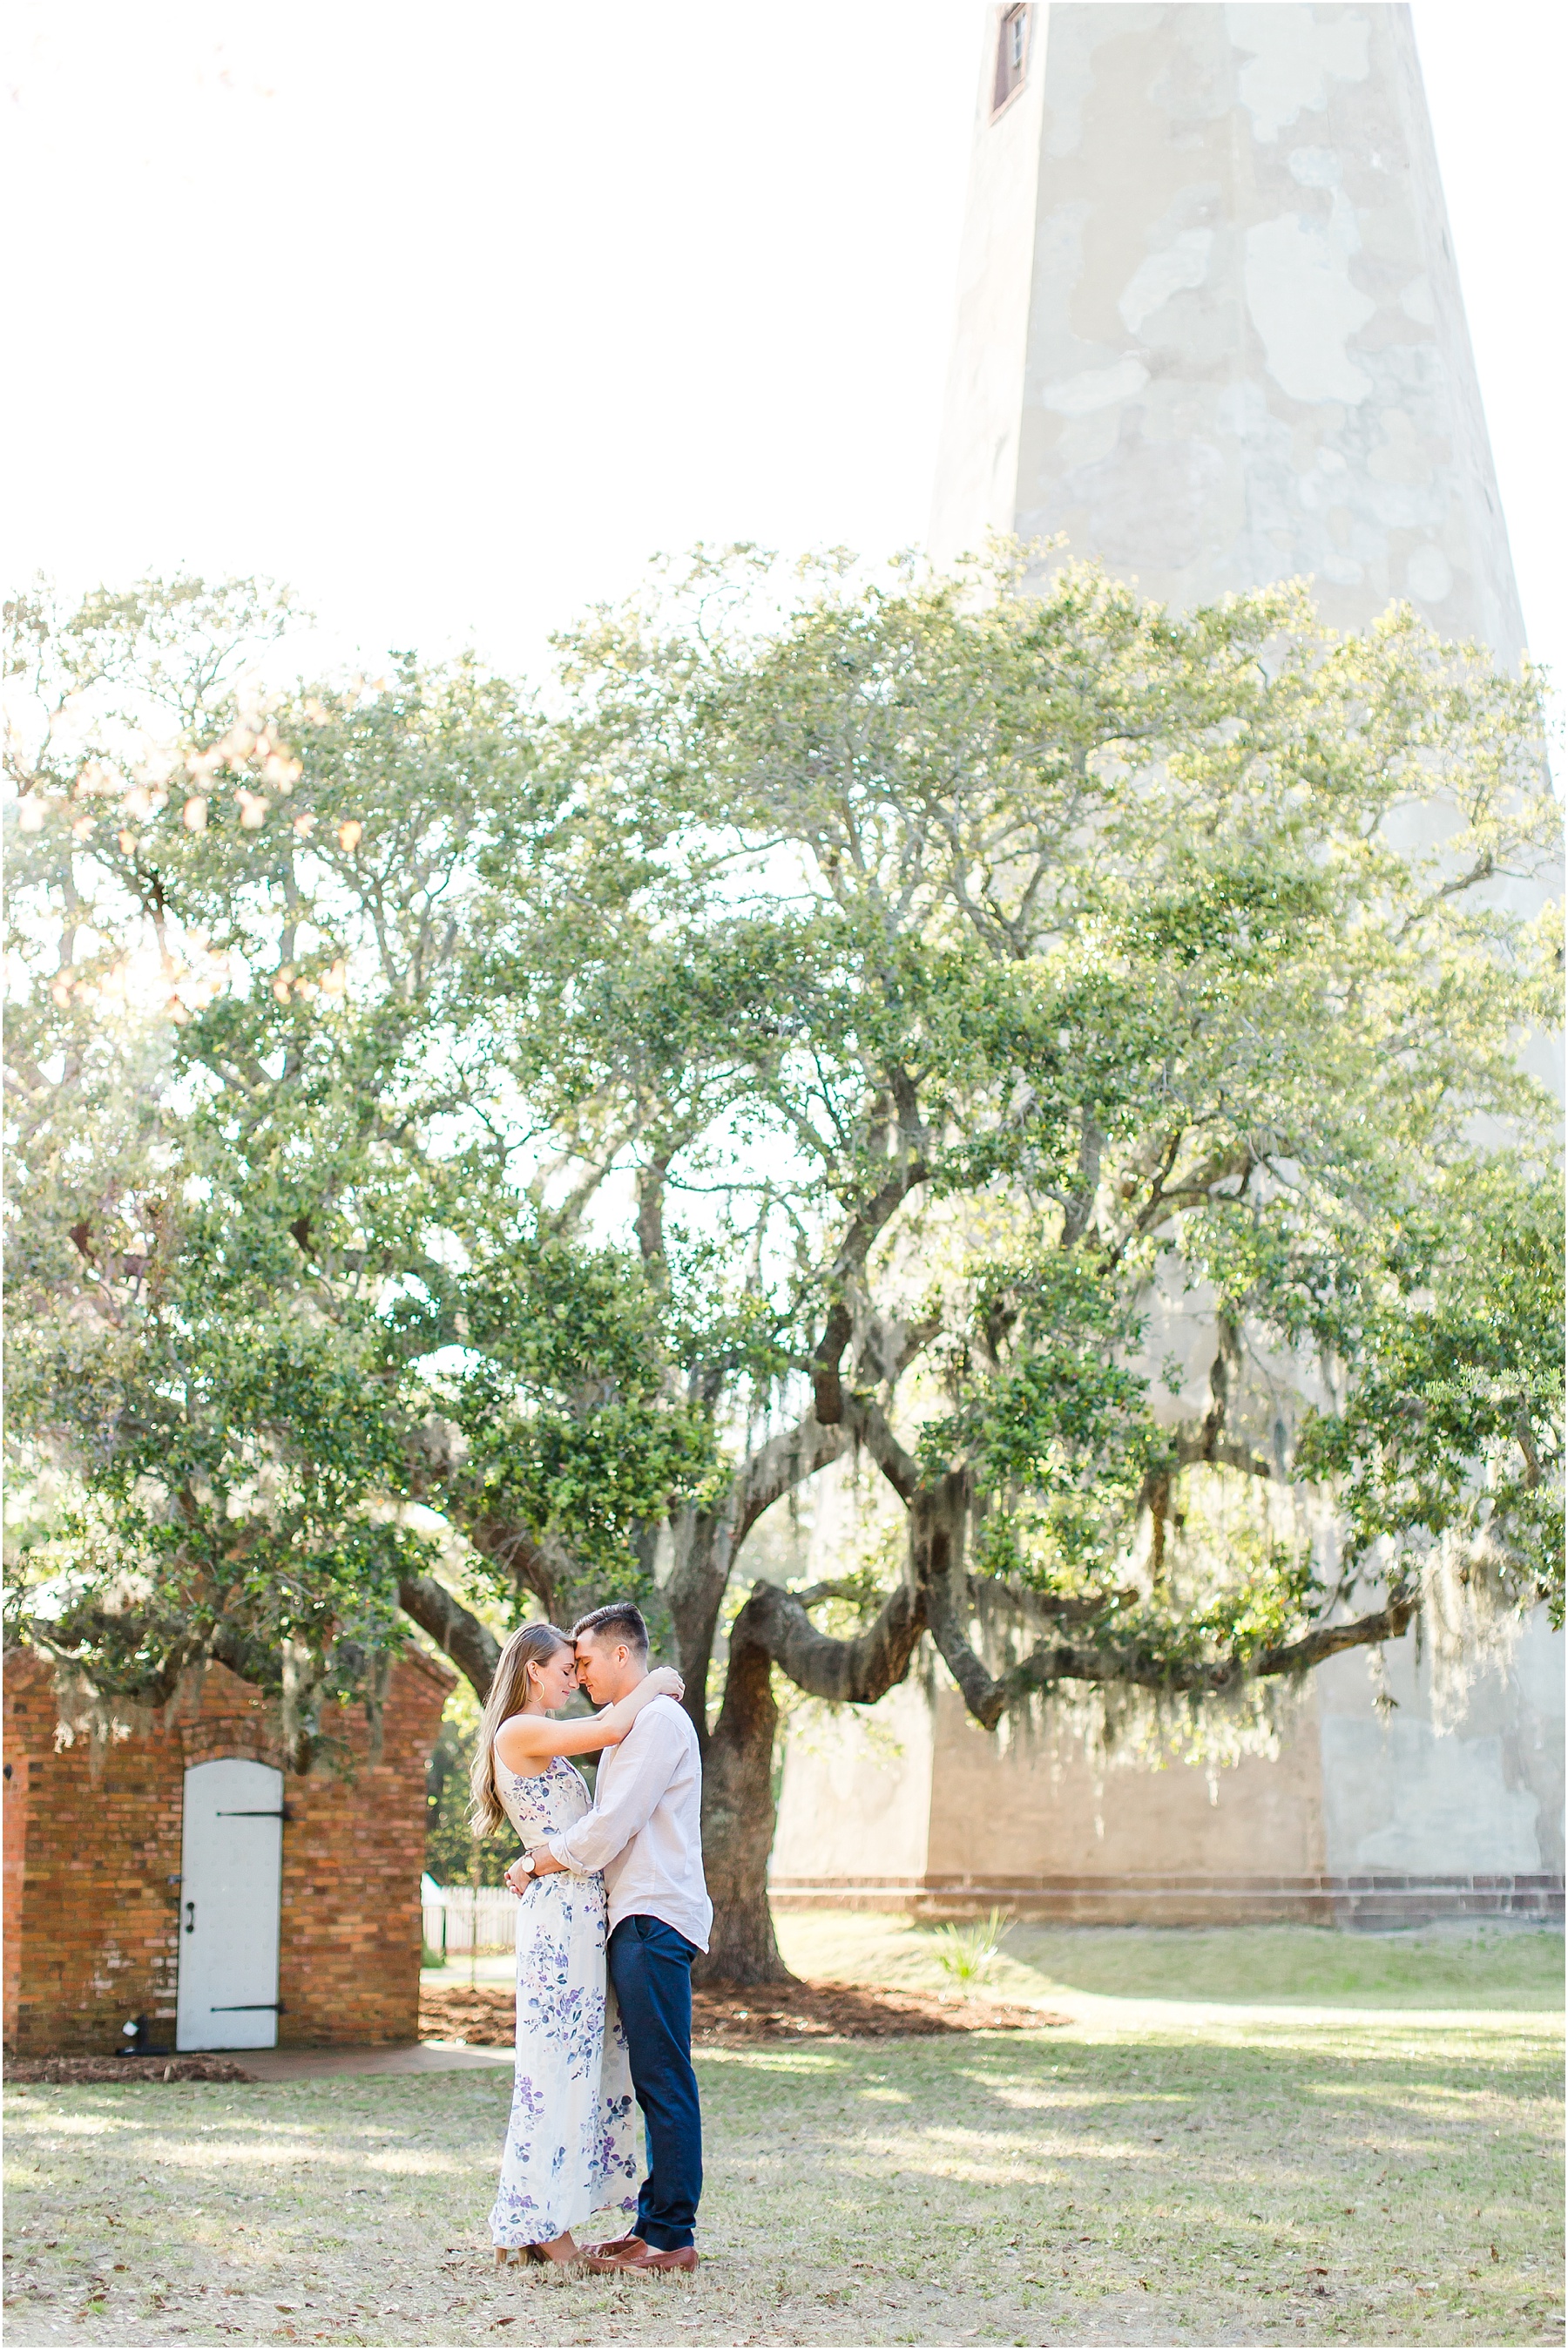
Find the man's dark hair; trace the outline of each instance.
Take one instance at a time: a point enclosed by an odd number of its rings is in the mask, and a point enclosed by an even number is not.
[[[647,1624],[640,1611],[630,1602],[612,1602],[586,1615],[574,1625],[572,1636],[575,1640],[585,1636],[607,1636],[612,1642],[623,1643],[645,1659],[649,1653],[649,1640]]]

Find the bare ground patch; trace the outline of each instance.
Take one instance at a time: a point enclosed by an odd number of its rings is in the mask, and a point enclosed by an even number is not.
[[[1064,2026],[1068,2019],[1016,2002],[920,1991],[898,1991],[828,1981],[799,1982],[762,1986],[711,1985],[693,1991],[693,2041],[696,2045],[737,2045],[829,2038],[905,2038],[983,2031],[1036,2030]],[[499,2047],[513,2045],[515,2021],[514,1992],[508,1983],[425,1986],[421,2000],[421,2037]]]
[[[246,2083],[255,2077],[230,2058],[202,2054],[162,2056],[58,2056],[5,2060],[5,2079],[8,2085],[43,2084],[88,2085],[114,2085],[131,2081]]]

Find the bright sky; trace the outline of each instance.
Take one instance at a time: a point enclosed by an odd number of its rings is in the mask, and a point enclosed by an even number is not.
[[[592,600],[623,594],[653,551],[746,537],[794,549],[839,543],[874,556],[920,540],[927,525],[983,13],[971,0],[797,0],[763,9],[717,0],[468,0],[443,7],[379,0],[12,0],[5,55],[11,345],[3,393],[11,471],[0,527],[0,582],[47,569],[70,588],[182,566],[287,578],[319,614],[331,649],[473,645],[507,668],[536,666],[545,633]],[[1568,671],[1568,583],[1559,554],[1562,406],[1556,274],[1568,10],[1546,0],[1416,0],[1416,23],[1532,647]]]

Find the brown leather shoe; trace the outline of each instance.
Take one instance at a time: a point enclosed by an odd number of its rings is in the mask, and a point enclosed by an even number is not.
[[[655,2250],[643,2245],[638,2251],[617,2258],[590,2260],[587,2265],[597,2272],[634,2274],[679,2272],[693,2273],[699,2266],[699,2256],[693,2245],[664,2251]]]
[[[633,2233],[581,2247],[584,2255],[592,2258],[608,2259],[618,2258],[636,2252],[640,2252],[647,2249],[644,2240]]]

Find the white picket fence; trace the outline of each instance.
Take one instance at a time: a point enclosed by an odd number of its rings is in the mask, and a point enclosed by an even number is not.
[[[421,1883],[424,1944],[432,1951],[444,1950],[449,1957],[475,1951],[504,1951],[514,1949],[518,1898],[504,1887],[439,1887],[426,1875]]]

